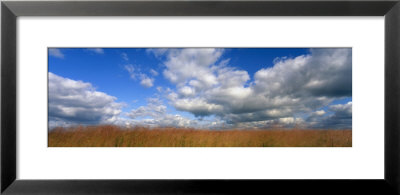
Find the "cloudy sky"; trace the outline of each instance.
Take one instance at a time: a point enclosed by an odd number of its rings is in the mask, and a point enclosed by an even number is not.
[[[49,129],[57,126],[109,124],[128,126],[139,125],[153,127],[162,126],[189,127],[207,129],[227,129],[231,128],[244,129],[302,128],[307,129],[352,129],[352,50],[348,48],[230,48],[114,48],[49,48]]]

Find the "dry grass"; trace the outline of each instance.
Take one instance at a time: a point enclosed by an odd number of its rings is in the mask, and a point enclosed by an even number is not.
[[[80,126],[72,128],[56,128],[49,132],[48,146],[51,147],[352,147],[352,130],[227,130],[221,131],[169,128],[162,128],[152,129],[141,127],[137,127],[128,129],[116,126],[103,125],[101,126],[92,126],[84,127]]]

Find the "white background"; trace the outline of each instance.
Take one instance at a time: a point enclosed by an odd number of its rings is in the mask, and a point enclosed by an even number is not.
[[[19,179],[204,179],[244,179],[253,178],[276,179],[338,179],[342,178],[369,179],[383,179],[384,174],[384,17],[217,17],[101,17],[97,18],[63,17],[18,17],[18,114],[17,118],[18,154],[17,175]],[[47,47],[353,47],[353,147],[349,148],[47,148]]]

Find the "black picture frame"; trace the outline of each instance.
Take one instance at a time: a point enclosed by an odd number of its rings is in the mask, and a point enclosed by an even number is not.
[[[380,194],[400,194],[400,182],[399,178],[400,168],[400,119],[400,84],[400,5],[399,0],[341,0],[337,1],[313,0],[294,0],[224,1],[220,0],[212,1],[112,1],[1,1],[1,174],[1,193],[6,194],[159,194],[297,194],[361,194],[365,193]],[[384,179],[378,180],[24,180],[16,179],[16,105],[17,70],[16,51],[17,47],[16,40],[17,27],[16,22],[18,16],[385,16],[385,160],[385,172]]]

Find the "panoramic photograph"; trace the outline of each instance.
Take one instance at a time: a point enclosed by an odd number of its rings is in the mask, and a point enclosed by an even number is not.
[[[352,147],[352,48],[347,48],[48,48],[48,147]]]

